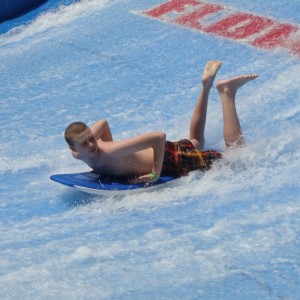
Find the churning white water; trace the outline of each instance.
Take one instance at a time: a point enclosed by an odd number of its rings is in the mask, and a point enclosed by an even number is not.
[[[25,24],[0,35],[0,99],[1,103],[0,170],[0,299],[281,299],[298,299],[300,292],[299,234],[300,220],[300,150],[299,56],[281,52],[264,51],[228,40],[145,18],[131,11],[147,9],[163,2],[155,0],[123,1],[84,0],[53,10],[47,10]],[[187,137],[189,121],[200,87],[202,69],[209,58],[224,61],[216,80],[244,73],[258,73],[261,77],[241,88],[237,96],[237,107],[248,147],[225,152],[225,160],[216,163],[212,170],[204,174],[196,172],[179,180],[177,186],[152,192],[122,197],[97,197],[78,192],[50,181],[50,174],[85,171],[89,169],[83,163],[73,160],[63,138],[64,129],[72,121],[81,120],[90,124],[102,117],[109,121],[115,139],[122,139],[145,131],[166,130],[169,141]],[[295,24],[299,23],[299,2],[292,0],[287,5],[278,0],[245,3],[230,0],[216,2]],[[213,89],[210,100],[205,140],[208,148],[223,149],[221,107],[217,92]]]

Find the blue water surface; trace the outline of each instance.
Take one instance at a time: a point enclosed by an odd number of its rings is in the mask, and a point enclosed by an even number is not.
[[[300,151],[299,57],[282,51],[271,52],[144,17],[136,12],[158,5],[164,1],[153,0],[127,1],[84,0],[78,1],[49,1],[35,11],[18,19],[0,24],[0,94],[1,108],[0,175],[0,299],[260,299],[297,299],[300,292],[299,259],[300,197]],[[63,138],[64,129],[71,121],[80,120],[91,124],[100,118],[107,118],[115,139],[123,139],[146,131],[165,130],[170,141],[188,136],[190,118],[201,87],[201,76],[204,65],[209,59],[218,59],[224,61],[216,80],[245,73],[257,73],[261,76],[241,89],[237,96],[237,109],[248,147],[226,151],[224,160],[217,163],[212,170],[204,174],[196,172],[179,180],[177,186],[142,194],[129,194],[123,197],[105,197],[88,195],[49,181],[50,174],[87,171],[88,167],[72,158]],[[295,24],[299,24],[299,3],[295,0],[285,4],[278,0],[261,2],[226,0],[217,3]],[[223,150],[222,113],[217,91],[213,89],[210,98],[206,130],[206,147]]]

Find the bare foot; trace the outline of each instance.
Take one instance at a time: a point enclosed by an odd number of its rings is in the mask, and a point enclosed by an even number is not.
[[[204,70],[202,77],[202,82],[204,87],[211,88],[215,77],[218,71],[222,64],[222,62],[220,61],[214,60],[216,61],[208,61],[208,62],[205,67]]]
[[[259,75],[254,74],[250,74],[248,75],[242,75],[226,80],[219,81],[216,86],[216,87],[219,92],[220,93],[235,94],[238,89],[239,88],[249,81],[256,79]]]

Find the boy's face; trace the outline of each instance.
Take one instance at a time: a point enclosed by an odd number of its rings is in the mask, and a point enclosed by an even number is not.
[[[98,146],[97,142],[92,132],[88,127],[87,129],[78,135],[74,136],[73,138],[74,146],[69,148],[75,151],[82,155],[87,155],[89,156],[94,154],[97,153],[98,147]]]

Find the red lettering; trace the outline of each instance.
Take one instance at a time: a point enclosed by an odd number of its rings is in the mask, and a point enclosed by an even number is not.
[[[209,33],[239,41],[243,39],[253,46],[265,49],[272,49],[279,48],[290,51],[296,54],[300,55],[300,28],[295,25],[284,23],[280,23],[277,21],[263,16],[259,16],[244,12],[238,12],[233,9],[204,1],[190,0],[170,0],[162,4],[147,11],[141,12],[147,16],[160,19],[165,20],[171,23],[175,23],[186,27],[193,28]],[[211,20],[209,17],[210,15],[215,15]],[[218,15],[219,12],[227,13]]]
[[[186,15],[184,15],[176,19],[175,18],[175,23],[198,29],[202,29],[203,25],[199,24],[200,19],[210,14],[216,13],[223,10],[223,7],[219,5],[213,4],[205,4],[205,5],[197,9],[191,13]]]
[[[251,44],[257,47],[269,49],[273,49],[277,47],[281,47],[289,49],[296,53],[300,54],[300,47],[299,40],[293,41],[288,39],[288,38],[292,33],[296,33],[296,31],[299,31],[299,28],[289,24],[276,24],[276,25],[273,29],[263,36],[254,40]]]
[[[205,32],[214,33],[224,37],[235,39],[242,39],[259,32],[267,27],[271,26],[274,22],[270,19],[245,13],[236,13],[216,23],[209,27],[204,29]]]
[[[144,13],[151,17],[158,18],[165,14],[166,14],[172,11],[181,12],[185,9],[186,5],[196,5],[199,3],[195,0],[172,0],[169,2],[163,3],[163,4],[155,8],[148,11],[145,11]]]
[[[292,50],[290,51],[300,56],[300,44],[299,35],[297,39],[295,37],[295,40],[291,40],[289,44],[288,45],[287,50]]]

